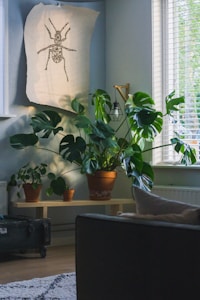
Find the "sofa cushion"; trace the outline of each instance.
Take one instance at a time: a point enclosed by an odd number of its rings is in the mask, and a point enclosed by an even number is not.
[[[145,191],[141,189],[136,186],[134,186],[132,192],[133,190],[133,196],[136,203],[136,210],[137,214],[142,214],[159,215],[163,214],[180,213],[184,211],[185,209],[194,208],[198,208],[198,206],[193,205],[174,200],[170,200],[166,198],[156,195],[150,192]]]
[[[123,213],[119,214],[120,217],[124,217],[132,219],[136,218],[148,220],[163,221],[168,222],[185,224],[200,225],[200,208],[196,208],[194,209],[186,209],[181,213],[162,214],[160,215],[141,214],[129,213]]]

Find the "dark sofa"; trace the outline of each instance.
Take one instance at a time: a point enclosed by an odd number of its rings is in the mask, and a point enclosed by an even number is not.
[[[76,268],[77,290],[77,300],[185,300],[192,300],[199,299],[200,283],[200,225],[175,224],[168,222],[139,219],[130,219],[117,216],[115,217],[97,214],[85,214],[77,216],[76,223]]]

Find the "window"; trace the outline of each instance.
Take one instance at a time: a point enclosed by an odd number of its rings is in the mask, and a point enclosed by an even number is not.
[[[200,161],[200,0],[153,0],[153,8],[152,12],[153,18],[153,87],[155,100],[159,109],[164,109],[164,101],[162,103],[160,99],[164,100],[166,95],[175,90],[177,96],[185,95],[185,104],[175,116],[175,122],[171,119],[166,120],[164,127],[162,136],[157,139],[156,145],[164,144],[168,144],[170,140],[176,131],[187,143],[192,145],[196,150],[198,160]],[[179,156],[173,152],[172,147],[166,147],[154,153],[153,163],[172,163],[179,162]]]

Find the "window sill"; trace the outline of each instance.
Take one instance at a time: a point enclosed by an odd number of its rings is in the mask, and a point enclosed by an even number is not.
[[[4,119],[17,117],[15,116],[17,115],[10,114],[0,114],[0,119]]]
[[[200,169],[200,163],[193,165],[187,165],[189,166],[178,164],[165,164],[159,163],[161,164],[152,165],[153,168],[158,169],[188,169],[186,170],[194,169],[192,170],[196,169]]]

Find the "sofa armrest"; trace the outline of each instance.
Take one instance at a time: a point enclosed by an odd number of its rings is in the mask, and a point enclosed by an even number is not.
[[[137,219],[133,220],[118,217],[114,217],[97,214],[85,214],[77,217],[76,222],[76,266],[77,288],[77,300],[86,300],[162,300],[195,299],[199,291],[200,265],[200,226],[176,224],[156,221],[149,221]]]

